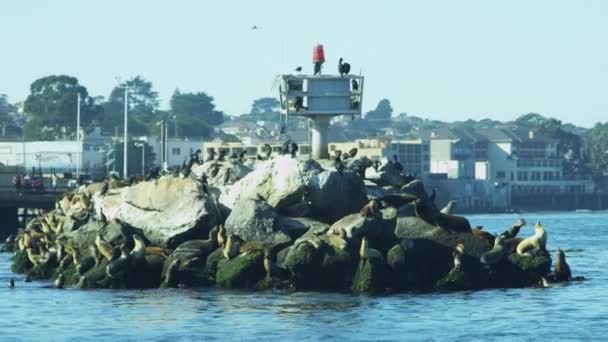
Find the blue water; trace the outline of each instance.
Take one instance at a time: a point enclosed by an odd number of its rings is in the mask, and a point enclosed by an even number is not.
[[[557,247],[564,248],[574,276],[581,275],[592,279],[560,288],[492,290],[443,294],[404,294],[374,297],[319,293],[248,292],[207,289],[117,290],[58,290],[47,288],[48,282],[24,283],[22,277],[10,272],[10,254],[0,254],[0,340],[17,341],[65,340],[69,341],[188,340],[284,340],[440,340],[457,341],[494,340],[608,340],[608,250],[608,213],[537,213],[524,215],[528,222],[541,221],[548,231],[548,247],[553,255]],[[516,215],[470,215],[472,225],[482,225],[490,232],[501,232],[516,219]],[[5,285],[10,277],[16,277],[16,289],[8,289]],[[521,230],[521,235],[531,235],[532,229],[530,225]]]

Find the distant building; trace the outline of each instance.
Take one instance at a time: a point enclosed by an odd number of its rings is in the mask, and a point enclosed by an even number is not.
[[[224,150],[227,157],[233,154],[239,155],[244,151],[246,151],[245,158],[254,159],[259,155],[265,156],[264,145],[267,144],[271,146],[273,155],[279,154],[283,146],[282,142],[272,141],[274,142],[260,142],[254,145],[244,144],[240,142],[230,142],[214,141],[212,142],[205,142],[203,152],[203,157],[206,161],[209,158],[211,151],[215,151],[216,155]],[[302,157],[309,157],[310,153],[310,145],[306,144],[298,144],[298,155]]]
[[[358,149],[357,156],[365,156],[372,160],[379,160],[382,158],[392,158],[397,155],[397,160],[403,165],[405,172],[415,174],[422,175],[429,172],[430,149],[429,143],[420,139],[412,140],[392,140],[389,138],[370,138],[366,139],[357,139],[353,142],[329,143],[329,151],[331,156],[336,150],[340,150],[345,153],[354,148]]]

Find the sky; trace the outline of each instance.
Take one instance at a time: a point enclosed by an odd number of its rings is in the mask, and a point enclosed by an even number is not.
[[[352,65],[351,71],[365,76],[364,111],[372,109],[382,97],[390,100],[395,112],[447,121],[488,118],[509,121],[525,113],[535,112],[586,127],[608,120],[608,1],[573,0],[449,1],[335,1],[242,1],[64,0],[21,0],[3,2],[0,6],[0,94],[5,93],[12,102],[23,101],[29,93],[29,86],[35,79],[56,73],[76,76],[92,95],[108,96],[118,77],[125,79],[139,74],[151,81],[161,97],[161,107],[166,108],[175,89],[185,92],[203,91],[214,97],[217,107],[232,116],[248,112],[255,98],[278,95],[271,88],[276,74],[291,72],[297,66],[303,66],[305,72],[312,72],[312,47],[319,42],[325,46],[325,73],[336,72],[340,56]]]

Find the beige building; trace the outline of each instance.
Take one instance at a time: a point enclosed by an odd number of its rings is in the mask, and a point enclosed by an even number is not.
[[[379,160],[384,157],[392,159],[396,155],[398,161],[403,165],[404,169],[407,173],[420,174],[428,173],[429,169],[430,147],[428,143],[420,139],[410,140],[392,140],[389,138],[372,138],[368,139],[358,139],[352,142],[332,143],[329,144],[329,151],[330,155],[334,154],[337,149],[345,153],[354,148],[358,148],[357,156],[365,156],[372,160]]]

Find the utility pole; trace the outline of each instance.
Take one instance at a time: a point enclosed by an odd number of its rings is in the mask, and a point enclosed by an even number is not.
[[[164,120],[160,120],[158,123],[160,126],[160,165],[161,169],[163,169],[164,163],[164,151],[165,147],[164,134]]]
[[[125,82],[124,90],[125,88],[124,101],[124,143],[123,149],[124,147],[123,156],[123,179],[128,179],[128,86]]]
[[[80,154],[81,149],[80,144],[80,114],[81,100],[80,93],[77,93],[77,116],[76,137],[76,175],[77,179],[79,179],[80,173],[80,167],[81,161],[80,162],[81,157]]]

